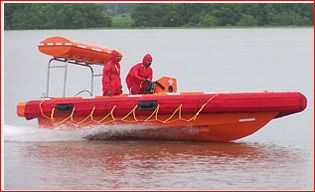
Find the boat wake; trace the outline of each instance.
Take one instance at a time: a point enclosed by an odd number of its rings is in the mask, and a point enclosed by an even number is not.
[[[52,129],[39,128],[35,126],[34,127],[28,126],[24,126],[4,125],[3,129],[4,141],[17,142],[45,142],[68,141],[74,141],[97,140],[111,140],[115,139],[120,138],[125,135],[142,130],[147,128],[145,126],[123,125],[125,126],[119,125],[103,126],[93,126],[77,129],[78,128],[60,127]]]

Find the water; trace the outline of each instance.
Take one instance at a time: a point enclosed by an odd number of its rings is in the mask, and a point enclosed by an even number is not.
[[[209,190],[213,189],[232,190],[257,189],[261,190],[278,189],[294,190],[299,189],[313,189],[313,144],[314,140],[313,121],[313,84],[313,53],[314,41],[312,28],[276,29],[227,29],[111,30],[54,30],[32,31],[5,31],[4,36],[3,92],[4,98],[4,114],[2,130],[4,145],[3,155],[4,159],[4,190],[15,189],[129,189],[133,190],[156,189]],[[40,53],[36,47],[40,41],[51,36],[63,36],[68,38],[93,44],[116,48],[122,52],[124,56],[121,63],[123,80],[132,65],[140,61],[145,53],[150,52],[153,56],[154,80],[166,74],[177,78],[179,91],[233,92],[272,91],[300,91],[308,98],[308,108],[303,112],[272,121],[255,134],[230,143],[158,141],[86,141],[84,136],[94,133],[138,129],[130,126],[122,127],[118,126],[96,127],[76,131],[60,128],[56,130],[44,130],[37,128],[37,121],[27,121],[16,116],[16,106],[18,102],[40,98],[45,90],[48,57]],[[68,74],[69,80],[68,95],[73,95],[80,90],[90,87],[86,71],[82,71],[72,66],[72,72]],[[57,73],[52,78],[56,85],[51,90],[59,95],[61,74]],[[100,80],[95,85],[95,95],[101,95],[101,85]],[[122,89],[127,92],[125,82]]]

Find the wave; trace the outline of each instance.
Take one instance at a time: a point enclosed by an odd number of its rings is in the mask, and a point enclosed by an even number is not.
[[[146,127],[141,126],[125,125],[124,126],[118,125],[113,125],[103,126],[105,125],[80,128],[58,127],[53,129],[47,128],[41,128],[34,126],[22,126],[8,125],[4,125],[3,128],[4,141],[17,142],[45,142],[68,141],[81,141],[93,139],[110,139],[118,136],[124,134],[143,129]]]

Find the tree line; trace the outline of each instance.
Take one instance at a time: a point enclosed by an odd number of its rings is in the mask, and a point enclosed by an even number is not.
[[[67,29],[90,28],[128,28],[139,27],[143,28],[148,27],[222,27],[239,26],[243,27],[252,26],[313,26],[313,4],[301,3],[235,3],[151,3],[136,3],[132,4],[122,3],[56,3],[4,3],[4,27],[6,30],[23,29]]]

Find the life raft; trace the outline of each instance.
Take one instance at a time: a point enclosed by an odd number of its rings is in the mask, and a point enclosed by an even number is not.
[[[81,42],[70,40],[63,37],[50,37],[40,42],[38,46],[39,50],[40,51],[45,54],[51,56],[55,58],[60,58],[78,63],[82,62],[88,64],[106,64],[110,59],[110,54],[113,49],[97,46]],[[122,58],[122,54],[116,50],[120,55]]]

